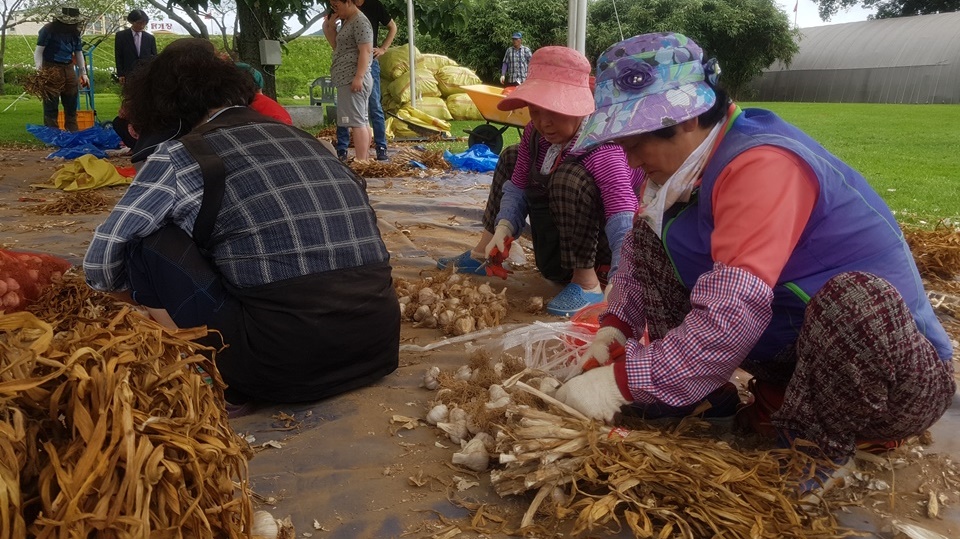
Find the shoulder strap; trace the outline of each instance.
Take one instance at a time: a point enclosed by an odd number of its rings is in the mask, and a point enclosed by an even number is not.
[[[202,136],[220,128],[255,123],[279,123],[244,106],[226,110],[209,122],[195,128],[191,132],[180,139],[185,148],[198,163],[204,180],[203,196],[200,209],[193,228],[193,240],[202,247],[207,249],[222,202],[225,186],[225,165],[220,157]]]

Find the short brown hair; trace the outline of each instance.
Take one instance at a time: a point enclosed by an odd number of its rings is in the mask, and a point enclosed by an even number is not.
[[[236,105],[245,106],[249,104],[257,91],[256,84],[231,63],[216,57],[215,49],[209,40],[193,38],[178,39],[166,46],[161,53],[129,76],[123,88],[124,109],[130,122],[137,131],[169,129],[182,125],[191,129],[213,109]]]

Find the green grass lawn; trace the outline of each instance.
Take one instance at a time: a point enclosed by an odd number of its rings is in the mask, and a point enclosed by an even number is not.
[[[806,132],[865,176],[903,223],[930,227],[947,217],[954,224],[960,223],[960,147],[960,106],[950,105],[824,104],[791,103],[743,104],[771,109]],[[42,123],[41,103],[31,96],[17,101],[15,96],[1,96],[0,104],[0,144],[16,144],[41,145],[25,128],[27,123]],[[446,148],[453,152],[462,152],[466,147],[464,130],[474,127],[478,122],[451,122],[451,133],[463,141],[430,143],[431,148]],[[111,120],[119,107],[119,98],[113,94],[97,94],[96,99],[97,115],[101,122]],[[516,143],[519,138],[517,130],[511,127],[503,132],[505,146]]]

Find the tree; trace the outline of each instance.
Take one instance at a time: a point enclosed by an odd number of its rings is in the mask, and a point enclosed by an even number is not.
[[[870,17],[879,19],[960,11],[960,0],[814,0],[818,5],[818,11],[821,19],[826,22],[841,9],[847,9],[860,5],[869,9],[876,9],[876,15]]]
[[[618,14],[623,37],[651,32],[670,31],[682,33],[694,39],[704,50],[707,57],[717,57],[722,70],[721,83],[736,98],[749,81],[778,60],[788,63],[799,49],[796,41],[797,31],[792,29],[787,15],[770,0],[653,0],[646,2],[616,2],[617,14],[612,0],[598,0],[590,6],[588,25],[587,54],[593,62],[604,49],[621,39],[621,31],[616,21]]]
[[[276,98],[275,66],[265,66],[261,63],[259,42],[264,39],[286,42],[301,36],[305,28],[321,19],[327,4],[300,0],[265,0],[253,1],[243,0],[235,3],[236,15],[232,46],[227,46],[226,18],[221,15],[219,21],[213,13],[227,13],[230,7],[226,0],[171,0],[167,5],[158,0],[147,0],[153,7],[181,25],[194,37],[209,39],[209,33],[204,23],[204,16],[212,18],[220,29],[225,49],[235,51],[241,60],[264,73],[264,93]],[[284,21],[291,16],[297,16],[303,27],[300,31],[289,33]],[[178,9],[185,13],[186,19],[178,13]]]

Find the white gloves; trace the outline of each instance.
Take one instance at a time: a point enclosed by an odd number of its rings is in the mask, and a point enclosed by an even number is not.
[[[500,79],[500,83],[502,86],[505,82],[505,75],[501,75],[499,81]]]
[[[558,389],[555,398],[576,409],[590,418],[611,422],[622,406],[632,402],[624,398],[616,382],[613,365],[606,365],[586,372],[571,379]]]
[[[593,341],[587,349],[585,356],[586,360],[583,364],[585,370],[589,370],[589,368],[606,365],[611,361],[611,349],[615,344],[620,346],[621,348],[625,346],[627,339],[623,332],[614,327],[607,326],[599,329]],[[595,360],[596,364],[590,365],[590,359]]]
[[[504,253],[505,249],[505,238],[513,236],[513,227],[508,220],[502,219],[498,223],[495,229],[494,235],[492,239],[485,248],[485,252],[488,257],[493,255],[493,249],[496,247],[499,253]]]

